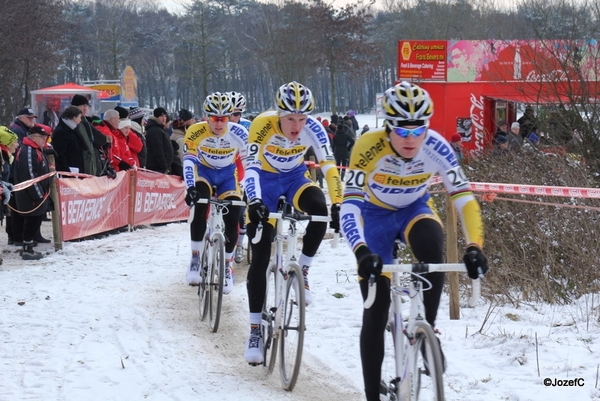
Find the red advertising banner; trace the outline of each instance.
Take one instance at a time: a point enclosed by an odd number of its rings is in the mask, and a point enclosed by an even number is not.
[[[416,41],[398,41],[398,72],[397,76],[399,80],[411,80],[446,81],[447,51],[447,42],[442,40],[420,40]]]
[[[133,224],[138,225],[160,223],[187,220],[189,215],[189,208],[185,203],[185,185],[181,178],[176,176],[160,174],[138,170],[136,173],[137,178],[135,188],[135,201],[133,219]]]
[[[114,180],[107,177],[91,177],[83,179],[71,178],[57,178],[58,194],[61,215],[62,240],[66,241],[100,233],[128,225],[129,209],[129,174],[125,172],[119,172]]]

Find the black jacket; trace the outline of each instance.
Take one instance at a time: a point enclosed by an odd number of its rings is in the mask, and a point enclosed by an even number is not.
[[[151,117],[145,129],[147,153],[146,168],[149,170],[155,171],[166,174],[170,172],[171,165],[173,161],[174,153],[172,145],[169,137],[166,133],[163,127],[155,118]]]
[[[52,143],[54,150],[58,153],[55,162],[57,172],[58,171],[70,172],[70,167],[78,168],[80,173],[91,174],[86,170],[84,160],[84,153],[89,151],[87,144],[82,137],[82,134],[78,127],[71,129],[61,118],[52,135]]]
[[[350,159],[350,151],[355,142],[353,138],[348,134],[347,130],[340,126],[336,132],[333,138],[332,143],[332,147],[335,159],[337,160]]]
[[[14,164],[14,176],[16,184],[44,175],[50,172],[48,160],[42,149],[29,138],[25,138],[21,146],[16,153]],[[13,192],[15,197],[18,211],[30,216],[38,216],[45,215],[48,207],[49,197],[49,191],[51,178],[47,178],[22,190]]]

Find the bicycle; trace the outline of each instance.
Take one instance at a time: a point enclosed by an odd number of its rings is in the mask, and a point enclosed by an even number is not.
[[[269,375],[273,372],[278,353],[280,364],[280,375],[283,388],[288,391],[292,391],[298,379],[301,364],[305,327],[304,279],[302,270],[297,261],[297,222],[306,221],[329,222],[329,216],[312,216],[293,211],[290,205],[283,200],[278,208],[279,212],[269,214],[269,219],[276,218],[275,252],[271,262],[266,272],[267,283],[264,303],[261,315],[261,325],[263,337],[263,363]],[[262,223],[257,226],[257,233],[252,243],[259,242],[262,234]],[[284,223],[287,223],[287,234],[284,234]]]
[[[228,200],[211,198],[209,199],[199,199],[196,203],[208,203],[210,209],[205,236],[205,243],[201,262],[200,275],[200,283],[198,287],[200,321],[204,321],[209,315],[209,325],[212,332],[217,332],[219,324],[222,305],[224,277],[225,275],[225,243],[223,215],[227,213],[227,206],[245,206],[246,202],[235,200]]]
[[[384,264],[382,272],[392,272],[390,313],[387,328],[391,334],[394,351],[394,361],[395,377],[387,382],[382,379],[380,392],[387,395],[390,401],[414,401],[419,399],[421,388],[427,389],[432,394],[427,397],[440,401],[445,400],[443,383],[444,363],[441,348],[433,329],[426,320],[423,299],[423,292],[431,287],[424,288],[423,284],[429,282],[421,275],[430,272],[466,272],[466,266],[461,263],[431,264],[416,263],[412,264]],[[375,300],[376,292],[375,279],[371,278],[369,282],[368,296],[364,303],[365,309],[369,309]],[[401,306],[403,300],[401,295],[408,295],[410,302],[410,311],[406,323],[403,322]],[[472,294],[469,304],[472,308],[477,302],[480,290],[480,280],[473,280]],[[410,273],[410,285],[407,287],[400,282],[401,277],[400,273]],[[430,377],[426,384],[424,383],[426,377]]]

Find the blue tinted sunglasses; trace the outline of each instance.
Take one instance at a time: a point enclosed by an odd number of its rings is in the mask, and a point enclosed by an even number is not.
[[[397,127],[393,128],[393,132],[403,138],[407,138],[411,135],[415,137],[419,137],[425,133],[428,128],[427,124],[419,127],[410,129],[402,127]]]

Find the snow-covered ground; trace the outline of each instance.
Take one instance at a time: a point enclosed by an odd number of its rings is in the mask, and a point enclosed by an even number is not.
[[[2,244],[4,263],[0,268],[0,401],[29,400],[183,400],[362,400],[362,380],[358,344],[362,304],[354,268],[354,257],[344,243],[332,249],[329,238],[323,242],[311,270],[310,279],[314,302],[307,310],[307,327],[302,368],[297,385],[291,394],[282,390],[277,370],[269,377],[262,367],[250,367],[243,359],[244,344],[248,333],[248,306],[245,285],[246,263],[237,266],[234,292],[224,298],[224,308],[219,331],[211,334],[206,322],[199,322],[196,290],[183,282],[190,255],[188,224],[174,223],[169,225],[149,227],[93,240],[65,243],[63,250],[55,253],[50,245],[39,246],[48,254],[43,260],[26,262],[20,259],[15,247]],[[482,300],[475,309],[462,308],[460,321],[448,319],[448,297],[443,297],[437,324],[442,333],[440,338],[448,363],[445,381],[447,400],[600,400],[599,366],[600,362],[600,320],[599,297],[597,293],[568,306],[530,304],[519,307],[490,305]],[[544,386],[546,381],[578,379],[575,386]],[[50,223],[44,223],[44,236],[50,236]],[[361,125],[372,122],[358,116]]]

